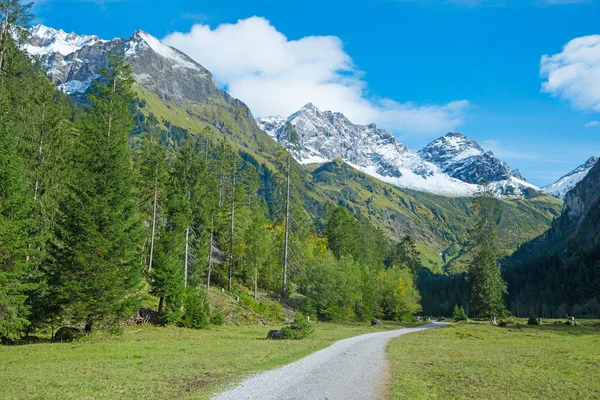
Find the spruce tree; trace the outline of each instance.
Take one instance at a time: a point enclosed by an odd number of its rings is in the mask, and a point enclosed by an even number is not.
[[[16,133],[13,128],[13,111],[7,95],[7,78],[0,76],[0,339],[16,339],[29,324],[28,318],[29,310],[25,303],[27,292],[30,288],[26,283],[31,264],[27,262],[29,244],[28,233],[32,226],[30,216],[30,198],[27,194],[27,187],[23,179],[24,173],[24,165],[23,160],[18,151]]]
[[[25,31],[24,27],[31,18],[30,12],[31,5],[24,5],[14,0],[0,1],[0,340],[13,340],[19,337],[30,323],[29,319],[30,309],[26,303],[27,294],[32,288],[29,276],[35,265],[29,261],[31,253],[31,241],[29,236],[33,227],[31,215],[31,199],[27,192],[27,187],[25,179],[25,164],[19,144],[20,132],[26,114],[19,106],[23,100],[21,82],[27,73],[28,60],[19,49],[19,45]]]
[[[498,227],[500,216],[500,209],[498,201],[494,196],[487,182],[482,182],[478,193],[473,202],[474,227],[472,231],[473,257],[469,265],[469,277],[471,285],[470,301],[471,311],[474,315],[490,317],[499,315],[504,309],[503,298],[507,291],[507,286],[502,277],[498,264],[500,257],[500,251]]]
[[[140,253],[143,241],[143,232],[133,195],[131,163],[127,137],[133,126],[130,104],[133,99],[131,70],[123,61],[123,55],[110,55],[110,68],[101,71],[102,77],[96,81],[88,98],[90,105],[81,121],[72,164],[73,176],[67,198],[61,202],[59,221],[56,232],[57,240],[53,250],[52,284],[62,310],[62,315],[72,323],[85,323],[86,330],[90,331],[96,326],[110,324],[130,314],[137,305],[138,298],[136,292],[141,280]]]

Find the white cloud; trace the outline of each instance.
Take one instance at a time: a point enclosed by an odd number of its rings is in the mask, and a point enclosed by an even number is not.
[[[600,121],[598,121],[594,120],[589,122],[584,125],[584,128],[592,128],[600,126]]]
[[[207,25],[197,24],[187,33],[175,32],[163,39],[166,43],[183,51],[212,72],[218,85],[248,104],[257,117],[277,114],[286,116],[296,111],[310,101],[322,109],[342,112],[355,122],[360,123],[376,122],[383,127],[403,133],[417,133],[436,134],[454,129],[463,124],[463,113],[469,105],[469,101],[461,100],[441,105],[419,105],[408,102],[403,103],[388,99],[375,98],[367,95],[367,85],[362,73],[354,64],[350,56],[344,51],[342,41],[336,36],[311,36],[291,41],[262,17],[252,17],[233,24],[223,24],[213,29]]]
[[[498,140],[489,139],[482,142],[481,144],[483,148],[490,150],[498,157],[501,159],[526,160],[539,160],[539,156],[530,152],[525,152],[505,147],[503,143]]]
[[[547,79],[542,85],[542,91],[561,97],[571,102],[574,107],[585,110],[600,111],[600,35],[593,35],[576,38],[572,40],[564,46],[562,52],[551,56],[547,55],[542,56],[540,72],[541,77]]]

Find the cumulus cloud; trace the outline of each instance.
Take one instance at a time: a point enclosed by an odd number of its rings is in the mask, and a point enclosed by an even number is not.
[[[218,85],[248,104],[256,116],[279,115],[288,116],[310,101],[321,109],[342,112],[355,122],[360,123],[376,122],[382,126],[403,133],[438,133],[455,129],[463,123],[463,114],[469,105],[469,101],[461,100],[439,105],[432,104],[422,105],[383,98],[377,98],[367,95],[367,85],[362,73],[354,64],[352,58],[344,51],[342,41],[336,36],[310,36],[291,41],[262,17],[252,17],[233,24],[223,24],[213,29],[209,25],[196,24],[186,33],[176,32],[166,36],[164,42],[184,52],[211,71]]]
[[[600,111],[600,35],[592,35],[577,38],[572,40],[564,46],[562,52],[552,55],[543,55],[541,61],[540,76],[545,79],[542,85],[542,91],[562,98],[571,102],[574,107],[585,110]]]
[[[600,121],[598,121],[594,120],[589,122],[584,125],[585,128],[594,128],[600,126]]]

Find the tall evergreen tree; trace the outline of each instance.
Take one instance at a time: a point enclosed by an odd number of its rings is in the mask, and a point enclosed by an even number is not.
[[[469,277],[471,285],[470,301],[471,311],[474,315],[480,315],[489,317],[499,315],[504,309],[503,299],[507,291],[507,286],[502,277],[498,264],[500,256],[498,225],[500,217],[500,208],[498,202],[487,182],[482,182],[478,193],[473,202],[474,227],[472,231],[473,257],[469,267]]]
[[[52,282],[64,316],[73,323],[85,323],[86,331],[91,331],[94,326],[109,324],[130,313],[137,304],[136,292],[141,280],[141,269],[139,257],[143,241],[143,232],[133,195],[131,163],[127,137],[133,126],[130,104],[133,99],[131,70],[124,62],[122,55],[111,55],[110,68],[102,71],[102,77],[96,81],[88,98],[90,105],[80,125],[72,166],[74,172],[68,197],[61,203],[56,245],[53,250],[54,264]]]
[[[25,179],[25,161],[20,150],[19,140],[21,136],[22,120],[26,114],[19,107],[23,100],[21,82],[28,72],[27,66],[28,60],[18,48],[24,32],[24,26],[29,22],[31,5],[24,5],[17,1],[0,1],[0,340],[12,340],[20,336],[30,323],[29,319],[30,309],[26,303],[27,295],[32,288],[29,277],[34,267],[34,263],[29,261],[32,243],[29,237],[33,227],[31,211],[31,199]]]

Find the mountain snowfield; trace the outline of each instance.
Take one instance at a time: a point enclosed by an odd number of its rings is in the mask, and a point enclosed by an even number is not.
[[[489,181],[498,196],[523,197],[531,190],[542,190],[523,179],[518,170],[512,172],[507,164],[497,159],[492,152],[487,152],[476,143],[460,133],[450,133],[434,141],[418,152],[414,152],[398,141],[393,134],[372,124],[358,125],[351,122],[341,112],[321,111],[310,103],[287,118],[278,116],[255,119],[259,127],[279,143],[285,142],[285,127],[292,126],[299,136],[300,150],[295,156],[302,164],[321,163],[340,158],[352,166],[376,178],[397,186],[447,196],[471,196],[478,191],[477,183],[482,179]],[[232,106],[245,105],[216,88],[212,74],[202,66],[180,51],[163,43],[148,33],[138,30],[131,37],[104,40],[94,35],[78,35],[40,25],[31,28],[29,37],[23,47],[29,54],[39,59],[41,65],[61,90],[77,99],[82,99],[96,77],[99,69],[107,66],[109,52],[117,48],[123,49],[127,60],[133,67],[134,79],[140,86],[157,94],[161,99],[179,104],[191,101]],[[590,161],[543,190],[560,199],[584,177],[593,165]],[[250,109],[245,111],[252,120]]]
[[[566,175],[562,177],[556,182],[543,188],[545,192],[564,201],[567,193],[571,190],[581,181],[585,178],[598,161],[598,157],[591,157],[584,163]]]
[[[325,162],[340,158],[354,167],[383,181],[402,187],[447,196],[473,196],[478,190],[477,182],[483,179],[489,181],[495,192],[499,195],[510,197],[522,197],[529,189],[540,190],[539,188],[511,175],[510,168],[494,156],[492,152],[487,152],[476,143],[460,133],[450,133],[436,140],[417,153],[398,141],[393,134],[372,124],[368,125],[358,125],[351,122],[342,113],[320,110],[310,102],[301,109],[287,118],[276,116],[257,119],[259,126],[276,141],[284,143],[291,127],[298,136],[299,150],[295,155],[298,161],[304,164]]]

